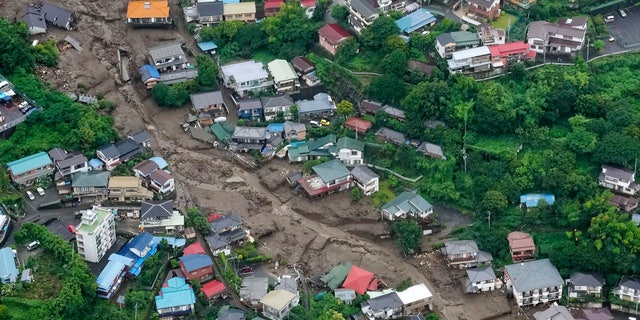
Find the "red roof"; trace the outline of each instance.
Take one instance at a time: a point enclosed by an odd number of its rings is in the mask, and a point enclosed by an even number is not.
[[[372,125],[372,123],[366,120],[359,118],[355,117],[351,117],[345,122],[345,126],[353,130],[355,130],[361,132],[366,132]]]
[[[316,7],[317,5],[317,0],[302,0],[301,2],[301,6],[305,8]]]
[[[267,9],[279,9],[280,7],[284,2],[284,0],[269,0],[264,3],[264,8]]]
[[[352,289],[357,293],[363,296],[367,290],[371,287],[377,287],[377,281],[374,277],[373,273],[360,268],[356,266],[352,266],[352,267],[343,284],[343,288]]]
[[[215,213],[210,213],[207,219],[209,223],[210,222],[211,222],[222,217],[223,217],[223,215]]]
[[[320,36],[326,38],[330,43],[336,44],[349,37],[351,37],[349,33],[337,24],[333,23],[334,24],[327,24],[320,28],[318,32]]]
[[[219,294],[225,290],[226,289],[223,283],[217,280],[213,280],[205,284],[201,287],[201,292],[203,292],[207,298],[210,298],[215,296]]]
[[[530,44],[520,41],[515,42],[507,43],[504,44],[489,46],[489,49],[492,57],[498,56],[505,57],[509,55],[525,53],[530,50]]]
[[[183,249],[183,256],[186,256],[196,254],[203,254],[207,253],[205,251],[199,242],[196,242],[188,246]]]

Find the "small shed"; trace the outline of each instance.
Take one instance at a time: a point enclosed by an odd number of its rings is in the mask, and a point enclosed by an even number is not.
[[[553,205],[555,202],[555,196],[552,194],[524,194],[520,196],[520,204],[525,206],[528,208],[533,208],[537,207],[540,200],[545,200],[545,202],[549,205]]]
[[[213,41],[206,41],[204,42],[200,42],[197,44],[200,49],[205,53],[210,54],[215,54],[218,47]]]

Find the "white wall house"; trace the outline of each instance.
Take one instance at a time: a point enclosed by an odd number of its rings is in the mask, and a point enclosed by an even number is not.
[[[355,185],[362,191],[365,196],[369,196],[379,190],[379,177],[377,174],[367,167],[362,165],[358,165],[353,168],[351,172],[354,180]]]
[[[504,279],[507,290],[512,291],[518,306],[527,306],[561,300],[563,287],[564,282],[561,277],[556,267],[551,263],[549,259],[543,259],[504,266]]]
[[[334,155],[346,165],[350,166],[363,164],[364,142],[356,140],[352,138],[346,137],[342,137],[337,140],[337,153]]]
[[[116,241],[115,223],[114,216],[111,210],[94,206],[93,208],[84,212],[80,223],[76,228],[76,235],[77,249],[78,253],[84,260],[95,263],[99,262],[108,250]]]

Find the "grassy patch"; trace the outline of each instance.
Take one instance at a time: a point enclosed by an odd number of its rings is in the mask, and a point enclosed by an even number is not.
[[[379,186],[379,191],[374,194],[373,200],[375,207],[378,208],[387,203],[387,202],[395,197],[395,195],[391,188],[388,181],[384,180],[385,181],[380,181]]]
[[[379,72],[379,67],[381,63],[383,57],[381,52],[361,51],[354,59],[353,59],[349,65],[350,69],[354,71],[367,72]]]
[[[253,55],[253,60],[261,62],[266,65],[268,63],[276,59],[275,55],[274,55],[270,52],[266,50],[258,50],[260,51],[256,51]]]
[[[25,299],[43,299],[54,296],[57,296],[61,288],[61,281],[60,277],[65,271],[55,264],[56,263],[51,255],[45,253],[35,258],[30,258],[27,264],[33,271],[34,281],[30,284],[24,284],[24,288],[15,290],[13,295]]]
[[[506,30],[511,26],[512,26],[517,22],[518,18],[518,17],[514,16],[503,11],[498,19],[495,20],[491,22],[491,25],[496,28],[501,28]]]
[[[11,320],[32,320],[34,316],[34,310],[39,309],[43,305],[43,301],[39,300],[31,300],[22,298],[12,297],[3,297],[2,300],[3,304],[7,306],[7,310]]]
[[[366,75],[355,75],[355,77],[359,79],[362,84],[364,88],[367,88],[376,76]]]
[[[497,155],[510,155],[515,156],[517,150],[520,144],[520,143],[515,136],[502,135],[500,136],[477,136],[470,142],[469,149],[473,150],[477,150]]]

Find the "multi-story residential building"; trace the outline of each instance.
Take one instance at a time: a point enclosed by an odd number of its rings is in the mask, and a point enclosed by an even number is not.
[[[370,26],[376,18],[380,17],[380,13],[387,13],[391,11],[402,11],[405,5],[406,0],[348,0],[347,4],[350,13],[349,18],[349,22],[358,33]]]
[[[160,319],[174,319],[174,317],[182,317],[193,313],[195,305],[196,299],[194,292],[190,284],[186,283],[185,279],[181,277],[174,277],[166,281],[160,289],[159,295],[155,297],[156,310]]]
[[[447,60],[448,66],[450,72],[477,72],[490,70],[491,66],[491,54],[489,47],[483,46],[451,53],[452,54],[451,59]]]
[[[318,30],[319,40],[319,44],[330,53],[333,55],[337,54],[337,50],[341,43],[347,40],[350,36],[350,34],[336,23],[331,24],[327,24]]]
[[[134,27],[156,27],[171,26],[173,23],[170,13],[170,9],[168,0],[130,0],[128,5],[127,14],[127,23]]]
[[[509,233],[507,238],[509,243],[510,252],[514,263],[521,261],[525,261],[535,259],[536,253],[536,246],[530,234],[517,231]]]
[[[164,200],[162,201],[146,201],[142,202],[139,215],[140,221],[139,229],[153,232],[170,233],[183,230],[184,226],[184,216],[180,214],[180,212],[174,209],[173,200]]]
[[[90,170],[88,165],[87,158],[83,154],[79,153],[70,153],[64,149],[58,148],[54,148],[48,152],[49,156],[53,161],[57,171],[55,177],[55,181],[62,180],[68,178],[72,174],[78,172],[85,172]]]
[[[381,127],[375,134],[376,139],[380,142],[388,143],[389,142],[393,143],[397,145],[403,145],[405,142],[405,138],[404,134],[398,131],[394,130],[385,127]]]
[[[640,303],[640,277],[634,276],[629,276],[623,275],[616,286],[613,290],[613,295],[619,299],[624,301],[628,301],[634,303]]]
[[[238,20],[242,21],[249,22],[255,21],[256,17],[256,7],[255,2],[240,2],[236,3],[224,3],[224,21],[231,21]]]
[[[301,178],[298,182],[310,197],[316,197],[328,195],[332,193],[347,190],[351,187],[352,177],[349,171],[341,161],[337,159],[333,159],[324,163],[317,165],[312,168],[315,174],[307,177]]]
[[[103,146],[96,150],[96,155],[104,164],[104,169],[111,170],[119,164],[130,160],[143,152],[144,148],[131,139],[125,139],[115,144],[111,143]]]
[[[531,49],[531,45],[518,40],[517,42],[513,42],[499,45],[493,45],[488,47],[491,54],[492,68],[505,68],[510,66],[511,64],[528,60],[535,60],[536,52]]]
[[[490,265],[493,259],[491,254],[487,252],[479,250],[476,242],[472,240],[459,240],[455,241],[445,242],[445,247],[441,250],[447,257],[448,265],[453,268],[465,269],[485,265]]]
[[[46,2],[41,2],[40,7],[42,11],[45,22],[49,25],[51,25],[70,31],[76,28],[76,12],[72,10],[65,8]]]
[[[80,224],[75,227],[77,248],[78,253],[84,260],[95,263],[99,262],[108,250],[116,241],[116,235],[114,213],[109,209],[94,206],[93,208],[85,211],[82,215]]]
[[[256,62],[252,60],[229,64],[222,66],[220,74],[224,82],[224,86],[235,91],[241,98],[251,93],[257,93],[261,91],[266,91],[273,85],[273,81],[269,77],[268,71],[266,71],[262,62]]]
[[[379,190],[379,176],[369,168],[363,165],[357,165],[351,170],[351,174],[353,177],[355,185],[360,188],[365,196],[369,196]]]
[[[576,320],[571,313],[566,307],[561,305],[553,304],[548,309],[541,311],[535,312],[533,315],[534,320]]]
[[[315,117],[327,117],[331,116],[335,113],[336,107],[334,102],[331,97],[326,93],[319,93],[315,95],[313,100],[302,100],[295,102],[298,106],[298,115],[299,119],[307,119]]]
[[[381,207],[381,218],[390,221],[411,217],[424,219],[433,213],[433,206],[421,196],[414,192],[405,191]]]
[[[574,18],[567,18],[561,19],[556,23],[552,23],[544,21],[534,21],[529,24],[527,34],[527,43],[531,45],[531,49],[538,53],[543,53],[546,51],[553,53],[572,53],[582,49],[586,38],[587,21],[587,17],[576,17]]]
[[[286,120],[292,120],[292,115],[290,110],[293,105],[293,101],[292,97],[287,94],[282,95],[261,97],[262,106],[264,114],[265,121],[271,121],[276,120],[280,114]]]
[[[482,24],[476,27],[476,33],[480,41],[481,45],[490,46],[492,45],[505,44],[506,34],[506,30],[499,28],[495,28],[489,24]]]
[[[505,266],[504,271],[504,279],[507,290],[511,291],[516,300],[518,306],[528,306],[560,300],[562,293],[564,282],[555,266],[548,259],[539,260],[519,263]]]
[[[180,43],[174,42],[162,44],[148,49],[148,58],[149,64],[153,66],[160,73],[179,70],[188,68],[188,63],[184,52]]]
[[[154,191],[163,195],[169,194],[173,192],[175,188],[175,179],[171,174],[164,170],[157,170],[149,175],[149,180],[150,184],[149,185]]]
[[[149,178],[150,174],[160,169],[156,163],[152,161],[147,159],[142,161],[133,167],[133,171],[136,177],[141,180],[143,185],[148,186],[149,184]]]
[[[570,298],[597,297],[597,298],[602,296],[603,288],[605,284],[603,274],[594,272],[579,272],[575,271],[570,274],[570,278],[566,280],[568,292]]]
[[[337,140],[336,149],[334,156],[344,163],[345,165],[350,166],[359,165],[363,163],[364,143],[363,141],[359,141],[349,137],[342,137]]]
[[[261,99],[257,98],[244,98],[237,101],[237,112],[238,118],[254,122],[258,122],[262,121],[263,115],[263,108],[262,104]]]
[[[244,151],[253,150],[262,150],[266,144],[267,140],[271,137],[266,127],[247,127],[239,126],[234,129],[232,137],[232,141],[237,144],[237,148]]]
[[[611,190],[614,192],[632,196],[636,196],[640,190],[640,184],[635,182],[635,172],[611,166],[607,165],[603,165],[601,174],[599,175],[598,182],[600,186]]]
[[[485,267],[480,267],[466,270],[467,276],[465,287],[465,293],[473,293],[491,291],[495,290],[497,286],[497,279],[495,274],[491,266],[483,266]]]
[[[426,309],[431,309],[431,303],[433,299],[433,295],[424,283],[420,283],[412,286],[402,291],[397,292],[398,297],[399,297],[403,304],[402,313],[403,316],[407,316],[419,314]]]
[[[203,113],[208,113],[214,118],[227,116],[228,111],[227,107],[220,90],[216,90],[218,91],[213,91],[198,93],[190,95],[190,99],[192,103],[192,110],[198,114]]]
[[[479,19],[493,20],[497,19],[500,15],[501,11],[500,6],[500,0],[464,0],[464,4],[468,7],[469,13],[476,17],[481,18]]]
[[[213,263],[209,255],[202,253],[204,254],[193,254],[181,257],[179,260],[180,269],[184,274],[187,280],[197,280],[203,282],[212,278],[213,276]]]
[[[18,279],[19,271],[16,265],[16,255],[11,247],[5,247],[0,249],[0,283],[16,283]]]
[[[7,170],[11,180],[18,184],[28,184],[37,179],[51,174],[54,170],[54,166],[52,161],[46,152],[41,152],[7,163]]]
[[[268,69],[273,78],[275,91],[279,94],[293,91],[297,91],[300,85],[297,75],[292,65],[288,61],[281,59],[275,59],[267,64]]]
[[[108,187],[110,172],[106,171],[88,171],[86,172],[80,172],[72,174],[72,180],[71,184],[73,196],[78,202],[100,202],[106,198],[108,193]]]
[[[276,289],[266,294],[260,301],[262,308],[262,315],[267,318],[273,320],[282,320],[287,319],[292,308],[298,305],[299,299],[295,294],[283,289]]]
[[[114,177],[110,177],[108,184],[108,200],[115,202],[135,202],[148,201],[153,199],[153,193],[142,186],[141,180],[135,177],[129,176],[116,176]]]
[[[221,1],[216,1],[212,2],[197,2],[197,10],[199,18],[199,23],[203,25],[212,26],[223,21],[224,9],[224,3]]]
[[[369,320],[378,319],[393,319],[401,316],[404,304],[397,292],[392,292],[369,299],[361,304],[361,310]]]
[[[527,9],[533,4],[536,3],[536,0],[508,0],[510,3],[518,6],[522,8]]]

